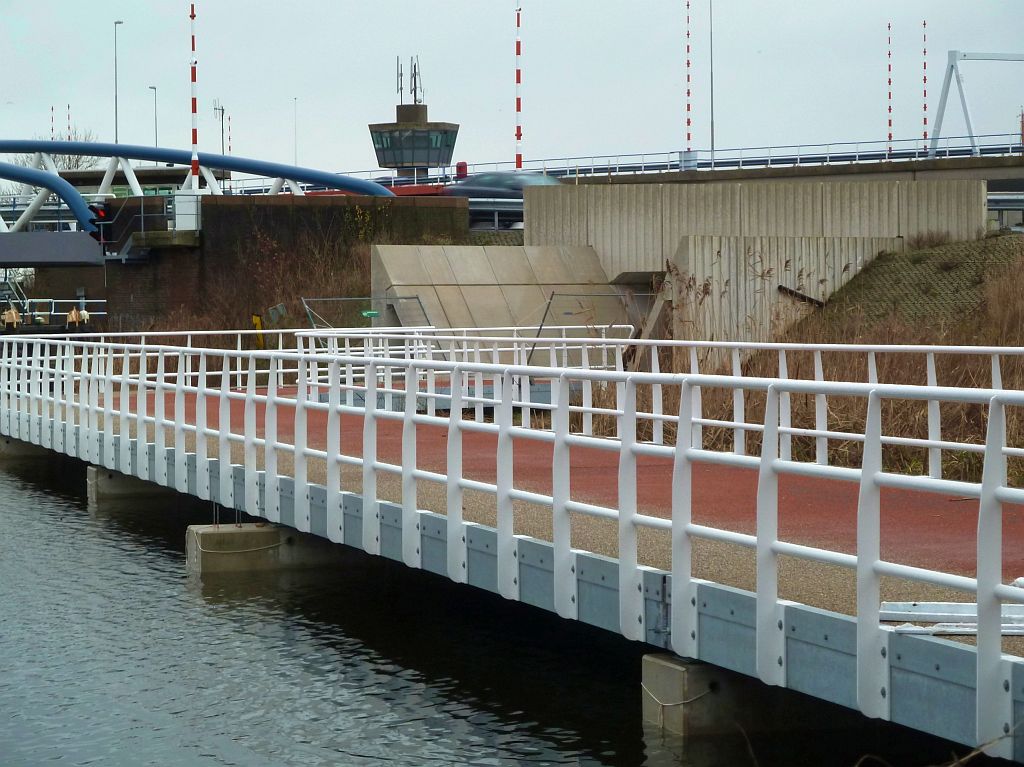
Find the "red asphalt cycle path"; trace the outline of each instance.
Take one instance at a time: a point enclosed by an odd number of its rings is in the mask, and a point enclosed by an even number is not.
[[[883,487],[881,531],[882,559],[947,572],[969,575],[975,574],[978,500]],[[781,540],[852,554],[856,552],[857,483],[782,474],[779,478],[779,532]],[[693,467],[693,515],[695,523],[750,534],[755,532],[757,470],[698,464]],[[616,508],[618,492],[618,453],[591,448],[571,447],[570,451],[571,497],[575,500]],[[644,514],[668,518],[671,514],[671,460],[641,456],[637,458],[638,509]],[[552,445],[518,437],[514,441],[514,487],[551,495]],[[463,474],[466,478],[493,483],[496,477],[496,435],[463,431]],[[1024,576],[1024,506],[1003,505],[1003,580]],[[447,428],[417,425],[417,468],[446,474]],[[378,461],[401,464],[402,422],[378,417]],[[342,453],[358,457],[362,454],[362,417],[344,414],[341,419]],[[326,412],[309,410],[307,414],[308,446],[323,449],[326,445]],[[292,442],[294,421],[292,407],[278,404],[278,440]],[[231,400],[231,425],[235,434],[243,433],[243,402]],[[207,397],[209,427],[218,428],[215,397]],[[194,423],[195,407],[194,396],[186,395],[186,419]],[[257,435],[263,435],[264,406],[257,403]],[[173,393],[167,394],[166,413],[173,414]]]

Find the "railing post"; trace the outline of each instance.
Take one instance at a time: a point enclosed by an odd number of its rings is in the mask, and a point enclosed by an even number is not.
[[[652,387],[652,409],[653,413],[652,440],[657,445],[664,444],[663,396],[662,384],[656,382]],[[656,344],[649,347],[651,356],[651,372],[656,375],[660,374],[659,350]]]
[[[792,435],[788,430],[792,428],[791,411],[791,393],[783,390],[779,395],[779,423],[780,427],[779,444],[780,459],[784,461],[792,461]],[[789,380],[787,355],[785,349],[779,349],[779,378],[783,380]]]
[[[702,419],[702,398],[700,386],[692,386],[692,419]],[[702,424],[694,423],[692,430],[692,446],[698,449],[703,448],[703,443]],[[690,346],[690,372],[694,375],[700,375],[699,365],[698,348],[695,346]]]
[[[148,446],[148,425],[147,421],[148,399],[148,358],[145,346],[141,346],[139,353],[139,369],[136,387],[136,406],[135,410],[136,438],[133,465],[137,477],[146,480],[151,480]]]
[[[405,393],[402,435],[401,477],[402,481],[402,553],[403,561],[407,566],[417,568],[421,567],[421,538],[418,509],[417,480],[415,476],[417,465],[416,423],[418,388],[418,370],[408,361],[405,370]]]
[[[449,579],[462,584],[467,581],[467,549],[462,509],[463,505],[463,490],[461,484],[463,477],[462,422],[464,376],[462,368],[456,366],[451,373],[451,393],[447,447],[447,571]]]
[[[91,438],[90,451],[91,460],[95,465],[100,463],[100,449],[102,436],[99,425],[100,413],[100,402],[102,378],[104,374],[103,367],[104,356],[99,345],[102,341],[95,343],[92,352],[93,359],[92,364],[92,384],[90,388],[90,434]]]
[[[636,384],[629,377],[622,386],[624,393],[617,403],[623,413],[619,430],[620,447],[618,469],[618,502],[619,582],[620,630],[627,639],[646,640],[641,572],[638,563],[636,519],[637,513],[637,488],[635,444],[636,440]]]
[[[45,340],[41,344],[41,357],[42,371],[40,392],[42,409],[41,434],[40,433],[42,447],[53,449],[54,433],[56,418],[54,399],[56,388],[54,370],[57,360],[53,353],[56,346],[49,341]]]
[[[376,476],[377,448],[377,367],[371,356],[364,365],[364,409],[362,471],[363,512],[362,517],[362,542],[364,551],[371,554],[379,554],[380,516]]]
[[[118,425],[119,447],[119,471],[123,474],[132,474],[130,427],[130,373],[131,359],[129,350],[126,345],[121,356],[121,367],[118,392]]]
[[[257,479],[256,422],[256,378],[257,374],[255,357],[251,353],[248,357],[248,366],[244,392],[243,425],[244,469],[244,512],[254,516],[261,516],[259,505],[259,491]],[[239,372],[243,362],[239,356]]]
[[[267,520],[274,523],[281,522],[281,495],[278,465],[278,438],[277,407],[279,371],[280,363],[279,358],[275,356],[270,361],[266,402],[264,412],[264,464],[265,472],[264,495],[264,515]]]
[[[738,386],[733,389],[733,421],[738,424],[745,424],[745,411],[744,404],[745,390]],[[734,426],[734,452],[738,455],[745,455],[745,438],[746,430],[742,425]],[[732,373],[734,377],[742,377],[742,370],[740,352],[739,347],[734,347],[731,354],[732,362]],[[773,427],[777,428],[777,420]]]
[[[188,493],[188,483],[186,453],[185,407],[186,351],[182,350],[177,353],[174,398],[174,489],[179,492]]]
[[[58,372],[54,388],[55,405],[54,409],[53,442],[54,449],[58,452],[66,452],[66,430],[70,425],[69,410],[67,406],[70,352],[70,343],[62,342],[57,345],[55,351],[57,358],[55,362]],[[0,392],[6,387],[4,379],[6,366],[0,366]],[[0,394],[0,404],[3,396],[4,395]],[[2,353],[7,353],[5,348]]]
[[[197,387],[195,412],[196,468],[196,476],[197,494],[200,499],[207,500],[211,499],[210,476],[210,463],[208,457],[208,450],[206,430],[208,426],[207,411],[207,396],[206,391],[208,366],[207,355],[205,351],[200,351],[196,385]]]
[[[28,400],[28,408],[29,416],[28,425],[29,429],[28,433],[29,441],[34,444],[41,444],[41,417],[40,412],[42,384],[41,377],[40,341],[33,341],[31,345],[32,352],[27,361],[29,367]]]
[[[880,559],[880,489],[876,478],[882,469],[881,418],[881,397],[874,390],[869,394],[857,515],[857,702],[862,713],[870,717],[889,719],[889,687],[888,632],[882,630],[880,623],[880,577],[875,569]]]
[[[698,610],[696,606],[697,585],[692,576],[692,543],[688,528],[692,521],[692,462],[688,451],[692,449],[693,392],[690,384],[684,380],[680,392],[679,413],[672,478],[672,526],[671,530],[672,546],[671,558],[672,582],[671,644],[673,650],[682,657],[698,658]]]
[[[939,400],[929,399],[927,404],[928,436],[929,441],[939,441],[941,437],[941,414]],[[942,477],[942,451],[940,447],[929,447],[928,456],[929,476],[937,479]],[[927,353],[927,386],[932,387],[938,387],[934,353]]]
[[[231,357],[226,351],[222,356],[219,397],[218,402],[218,457],[219,461],[218,494],[219,505],[234,509],[234,474],[229,437],[231,433],[230,397]]]
[[[582,422],[582,434],[589,436],[593,436],[593,415],[592,411],[593,403],[593,383],[589,377],[585,377],[581,380],[583,413]],[[583,370],[590,370],[588,344],[584,343],[582,347],[581,356],[581,366]]]
[[[515,386],[512,374],[505,370],[500,379],[500,397],[495,416],[498,426],[496,480],[497,552],[497,576],[499,593],[507,599],[519,600],[517,547],[514,532],[514,509],[511,494],[514,478],[514,442],[510,431],[513,424],[513,402],[515,398]]]
[[[240,390],[242,387],[242,370],[243,360],[241,355],[242,347],[242,338],[241,334],[236,334],[236,350],[238,354],[236,358],[237,361],[236,366],[236,383],[235,388]]]
[[[4,435],[11,435],[11,406],[12,400],[10,389],[12,378],[11,374],[12,366],[16,364],[14,356],[15,345],[10,339],[6,338],[0,340],[0,429]]]
[[[307,362],[307,356],[303,355],[300,359],[296,399],[294,409],[294,486],[294,512],[293,516],[295,528],[302,532],[311,532],[309,489],[306,452],[307,446],[307,405],[309,390],[309,366]]]
[[[620,381],[616,383],[616,410],[619,411],[623,410],[623,402],[626,392],[627,386],[625,382]],[[615,371],[618,373],[624,373],[623,349],[621,344],[616,344],[615,349]],[[624,426],[622,415],[616,415],[615,419],[616,423],[616,437],[622,440],[622,434]],[[635,401],[635,390],[634,392],[634,403]],[[635,439],[635,429],[633,438]]]
[[[114,358],[112,347],[108,346],[102,353],[104,361],[103,368],[103,409],[102,460],[103,466],[109,469],[114,469],[116,465],[113,447],[113,423],[114,419],[113,402],[115,389],[113,372]]]
[[[345,402],[346,406],[350,407],[354,407],[354,395],[355,379],[353,363],[350,361],[352,356],[351,340],[347,336],[345,339],[345,356],[348,360],[345,367],[345,385],[346,389]],[[362,355],[364,358],[372,356],[368,351],[366,347],[366,341],[364,341],[362,348]]]
[[[336,543],[344,543],[344,524],[343,501],[341,492],[342,482],[341,443],[341,421],[340,362],[335,358],[331,358],[328,369],[328,404],[326,449],[327,455],[326,464],[326,520],[329,540]]]
[[[571,520],[567,507],[570,496],[570,450],[567,440],[569,432],[569,397],[570,387],[567,377],[563,374],[552,381],[555,408],[552,426],[554,434],[552,465],[552,481],[553,573],[555,609],[560,617],[576,620],[578,611],[576,570],[571,538]]]
[[[785,639],[783,615],[784,611],[778,600],[778,557],[774,549],[778,536],[778,504],[779,484],[775,463],[778,453],[779,394],[776,385],[770,385],[766,394],[765,418],[760,460],[756,502],[756,662],[758,677],[767,684],[784,686],[786,678]]]
[[[1002,606],[996,590],[1002,582],[1003,556],[1002,503],[996,495],[1007,481],[1005,409],[997,396],[990,400],[979,509],[977,543],[977,653],[976,720],[978,745],[986,745],[988,755],[1013,758],[1013,738],[1008,737],[1014,715],[1014,701],[1011,682],[1011,671],[1002,656]]]
[[[163,350],[157,350],[157,359],[154,404],[155,434],[154,432],[155,474],[154,481],[166,487],[168,482],[166,457],[166,439],[164,423],[165,419],[165,395],[164,391],[165,359]]]
[[[819,432],[827,431],[828,426],[827,409],[827,395],[818,392],[815,396],[815,430]],[[816,436],[815,441],[816,463],[823,465],[828,465],[828,436]],[[815,381],[824,382],[822,353],[819,349],[813,352],[814,362]]]
[[[473,373],[473,391],[475,400],[474,407],[474,420],[478,422],[482,422],[484,418],[484,407],[483,398],[484,394],[483,375],[479,370]],[[478,367],[481,363],[481,356],[480,341],[473,341],[473,361]]]
[[[83,344],[80,348],[80,355],[75,355],[78,362],[78,392],[76,405],[77,409],[77,432],[75,438],[75,451],[74,455],[84,461],[89,461],[88,420],[89,380],[88,374],[89,358],[87,350]],[[14,372],[16,377],[14,393],[17,397],[18,376],[20,372],[17,368]]]

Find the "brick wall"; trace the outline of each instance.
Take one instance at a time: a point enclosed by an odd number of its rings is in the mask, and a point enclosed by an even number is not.
[[[117,331],[140,331],[163,325],[177,317],[187,318],[210,300],[208,290],[224,291],[224,285],[250,283],[258,252],[271,248],[283,252],[290,259],[298,259],[299,268],[312,242],[335,245],[342,258],[351,257],[353,264],[364,262],[358,255],[367,251],[368,244],[461,244],[468,240],[468,208],[466,199],[441,197],[380,198],[334,195],[297,197],[225,195],[203,198],[201,248],[153,249],[145,261],[122,263],[110,260],[104,268],[38,269],[33,295],[60,298],[74,298],[78,287],[85,287],[87,297],[108,299],[108,328]],[[248,300],[255,305],[237,306],[229,323],[237,324],[239,318],[283,300],[278,294]],[[365,290],[368,295],[370,274],[365,274]]]

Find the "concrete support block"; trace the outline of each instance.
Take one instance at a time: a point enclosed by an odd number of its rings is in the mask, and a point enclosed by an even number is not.
[[[264,523],[246,523],[222,525],[193,525],[188,527],[186,534],[186,560],[188,574],[208,574],[281,570],[335,566],[341,563],[345,552],[342,547],[320,537],[299,532],[291,528]]]
[[[117,498],[172,495],[173,491],[159,485],[104,468],[90,465],[87,469],[87,497],[90,502],[94,503],[103,498]]]
[[[642,714],[644,720],[672,733],[687,737],[693,734],[694,720],[700,702],[718,691],[717,672],[714,668],[697,662],[687,661],[671,654],[648,654],[642,658]]]
[[[34,444],[4,436],[0,438],[0,459],[46,458],[54,455],[50,450]]]
[[[857,712],[782,688],[765,685],[756,679],[698,662],[686,660],[671,654],[644,655],[642,663],[642,700],[644,721],[682,737],[687,741],[736,735],[740,730],[747,735],[786,732],[857,730],[870,726],[870,721]]]

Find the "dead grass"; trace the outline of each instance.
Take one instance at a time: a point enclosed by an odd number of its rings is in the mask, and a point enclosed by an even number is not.
[[[959,345],[1024,347],[1024,237],[1014,236],[951,245],[923,253],[885,256],[851,281],[826,307],[811,314],[779,337],[780,341],[806,343]],[[928,269],[928,283],[960,270],[971,271],[975,289],[968,295],[962,284],[956,316],[949,311],[949,302],[928,297],[928,291],[917,290],[904,302],[879,308],[893,282],[903,280],[923,265]],[[992,386],[991,358],[984,354],[936,356],[937,381],[942,386],[985,388]],[[941,405],[942,439],[984,445],[987,417],[984,405]],[[901,437],[928,438],[927,402],[887,401],[883,403],[883,434]],[[926,355],[880,354],[876,358],[879,382],[923,385],[927,383]],[[828,429],[863,434],[867,404],[863,398],[832,397],[827,401]],[[827,381],[868,381],[868,354],[825,352],[821,357]],[[927,451],[921,448],[886,446],[882,461],[887,470],[908,473],[928,473]],[[977,481],[981,473],[981,454],[967,451],[943,451],[943,477]],[[702,395],[703,418],[733,421],[733,391],[704,388]],[[779,354],[765,351],[742,360],[743,376],[779,377]],[[862,455],[860,442],[831,440],[828,446],[829,463],[842,466],[859,466]],[[798,428],[814,429],[816,404],[813,395],[791,396],[792,424]],[[1024,358],[1005,355],[1000,360],[1003,389],[1024,389]],[[788,377],[814,380],[814,361],[812,352],[787,352]],[[731,428],[710,426],[703,429],[703,445],[709,449],[732,450],[735,435]],[[1007,441],[1010,446],[1024,446],[1024,420],[1018,408],[1007,410]],[[745,420],[750,423],[764,423],[765,394],[747,393],[744,397]],[[816,445],[812,437],[793,437],[792,449],[795,460],[814,460]],[[687,372],[688,361],[664,352],[659,361],[663,371]],[[678,414],[679,387],[663,387],[663,411]],[[595,406],[614,407],[616,392],[611,388],[595,392]],[[744,437],[748,454],[759,454],[760,434],[748,431]],[[1024,482],[1024,462],[1011,458],[1009,469],[1013,481]],[[596,417],[596,433],[614,434],[614,418]],[[649,387],[638,388],[638,407],[649,411],[653,394]],[[650,438],[651,422],[640,422],[637,437]],[[665,424],[666,442],[675,443],[674,426]],[[729,374],[727,365],[717,372]]]

